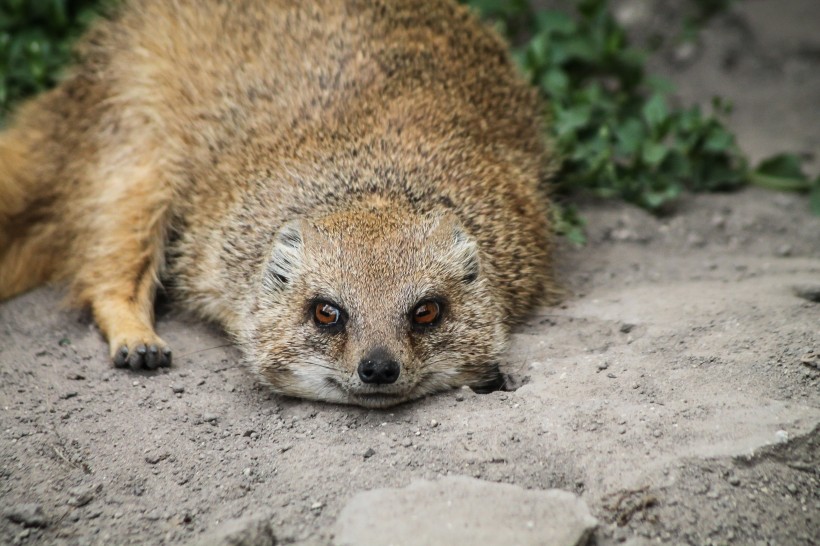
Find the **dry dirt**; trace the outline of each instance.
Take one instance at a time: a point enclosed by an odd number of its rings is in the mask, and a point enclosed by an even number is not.
[[[383,412],[280,398],[257,383],[219,332],[179,315],[172,306],[159,314],[158,331],[175,348],[175,367],[158,373],[136,374],[110,368],[103,339],[85,314],[59,309],[60,291],[43,288],[0,305],[0,515],[0,544],[186,544],[231,518],[268,515],[281,543],[328,544],[337,515],[356,492],[383,487],[403,487],[415,479],[462,475],[534,489],[558,488],[579,494],[600,523],[592,542],[601,545],[627,543],[817,545],[820,539],[820,220],[810,215],[805,198],[750,189],[737,194],[685,197],[671,214],[658,219],[624,204],[585,202],[580,207],[588,221],[589,245],[579,249],[563,246],[558,257],[560,273],[573,294],[560,308],[543,309],[515,334],[506,367],[523,385],[516,391],[478,395],[463,389]],[[737,107],[731,124],[739,131],[741,144],[756,157],[783,150],[816,153],[820,139],[820,12],[815,0],[749,0],[710,24],[696,50],[654,63],[681,85],[683,99],[706,101],[716,92],[732,98]]]

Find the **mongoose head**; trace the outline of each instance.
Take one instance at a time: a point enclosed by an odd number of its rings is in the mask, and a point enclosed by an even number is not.
[[[272,249],[260,275],[260,287],[242,340],[252,365],[275,390],[286,395],[372,407],[387,407],[452,387],[467,385],[480,389],[500,383],[497,360],[508,339],[503,313],[490,284],[479,247],[450,211],[419,213],[388,207],[358,207],[311,220],[294,220],[282,227],[275,238]]]

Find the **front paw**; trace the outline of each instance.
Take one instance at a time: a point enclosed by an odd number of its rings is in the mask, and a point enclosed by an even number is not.
[[[161,339],[154,337],[151,339],[122,341],[112,344],[113,351],[111,356],[114,366],[118,368],[129,368],[133,370],[154,369],[161,367],[169,367],[172,363],[172,351]]]

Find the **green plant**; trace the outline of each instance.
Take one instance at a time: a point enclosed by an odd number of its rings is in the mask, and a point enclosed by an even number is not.
[[[610,14],[607,0],[576,0],[577,16],[555,11],[534,11],[526,1],[484,0],[466,0],[470,5],[495,22],[514,44],[513,55],[525,74],[547,99],[552,136],[563,165],[556,179],[563,192],[584,190],[603,197],[617,197],[657,212],[685,191],[713,191],[733,189],[751,183],[775,189],[810,192],[814,211],[820,215],[820,178],[811,181],[802,170],[800,158],[793,155],[779,155],[752,168],[722,120],[729,111],[729,105],[720,99],[714,99],[710,113],[705,113],[697,106],[681,109],[670,108],[671,85],[645,74],[643,54],[630,46],[625,31]],[[559,213],[559,229],[571,230],[576,239],[578,234],[577,213]],[[700,13],[706,18],[727,5],[724,0],[699,0]]]
[[[71,44],[105,3],[100,0],[0,0],[0,117],[5,114],[20,100],[34,93],[47,89],[56,83],[61,69],[71,56]]]
[[[733,189],[749,183],[780,190],[810,192],[813,211],[820,215],[820,178],[811,181],[803,172],[800,159],[793,155],[779,155],[752,168],[721,119],[730,110],[726,103],[716,99],[708,115],[698,108],[676,109],[669,107],[670,86],[645,74],[643,55],[629,45],[625,31],[608,12],[608,0],[577,0],[577,17],[554,11],[534,12],[528,0],[463,0],[494,22],[517,45],[512,53],[524,72],[548,99],[550,124],[557,150],[564,160],[558,179],[561,192],[586,191],[605,197],[618,197],[657,212],[686,189],[693,191]],[[70,55],[72,42],[102,9],[118,0],[0,0],[0,118],[22,98],[53,86]],[[695,0],[698,15],[685,21],[688,32],[725,7],[730,0]],[[572,240],[582,239],[580,218],[573,208],[563,208],[557,211],[557,224]]]

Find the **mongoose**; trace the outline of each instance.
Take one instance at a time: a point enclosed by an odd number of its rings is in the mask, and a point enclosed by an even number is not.
[[[536,92],[516,73],[503,40],[465,8],[450,0],[131,0],[95,25],[77,48],[77,64],[59,86],[23,105],[0,137],[0,301],[47,282],[66,282],[73,303],[88,307],[109,344],[114,366],[148,370],[171,364],[171,350],[153,329],[154,294],[161,282],[181,306],[223,326],[264,381],[281,394],[380,408],[460,385],[489,390],[500,381],[498,362],[508,342],[509,328],[555,291],[550,272],[550,232],[546,184],[555,164],[543,132],[543,110]]]

